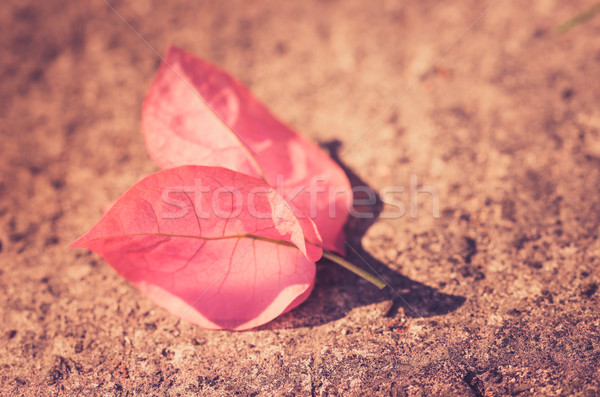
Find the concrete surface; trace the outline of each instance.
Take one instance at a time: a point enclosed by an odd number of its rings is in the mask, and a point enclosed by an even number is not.
[[[416,220],[409,213],[398,219],[354,220],[349,224],[350,260],[362,266],[361,255],[395,288],[381,292],[346,271],[328,263],[320,265],[316,290],[304,305],[260,329],[244,333],[206,331],[177,320],[148,301],[97,256],[67,245],[98,221],[104,205],[156,168],[147,155],[140,129],[141,103],[159,62],[157,55],[101,0],[77,2],[7,0],[0,8],[0,292],[0,395],[476,395],[596,395],[600,394],[599,229],[600,221],[600,17],[559,36],[554,27],[594,3],[581,0],[500,1],[412,87],[413,82],[491,5],[492,1],[277,1],[113,1],[114,8],[160,53],[172,42],[234,73],[282,119],[332,151],[352,175],[378,192],[389,186],[405,186],[405,193],[393,196],[409,208],[410,175],[439,192],[440,216],[434,219],[431,196],[419,194]],[[411,85],[412,89],[354,146],[354,142]]]

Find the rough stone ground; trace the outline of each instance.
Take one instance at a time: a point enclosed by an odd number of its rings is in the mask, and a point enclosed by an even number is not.
[[[156,55],[100,0],[80,2],[7,0],[0,8],[0,298],[0,394],[5,395],[487,395],[596,395],[600,394],[599,242],[600,208],[600,17],[562,35],[556,34],[556,25],[592,5],[593,1],[540,0],[525,2],[502,0],[463,37],[358,144],[352,146],[370,124],[476,20],[493,1],[260,1],[112,1],[115,8],[160,53],[173,42],[217,64],[239,77],[281,118],[335,153],[352,174],[379,192],[387,186],[406,186],[406,193],[393,196],[409,208],[410,175],[439,192],[440,217],[434,220],[430,195],[418,195],[418,218],[385,219],[393,207],[380,208],[383,215],[373,222],[353,221],[349,226],[350,243],[400,293],[382,292],[332,264],[321,265],[316,290],[304,305],[260,329],[244,333],[206,331],[179,321],[144,298],[97,256],[67,245],[98,221],[103,206],[156,168],[146,154],[139,125],[141,103],[159,62]],[[354,253],[349,258],[359,265],[362,260]],[[386,316],[390,298],[397,302]]]

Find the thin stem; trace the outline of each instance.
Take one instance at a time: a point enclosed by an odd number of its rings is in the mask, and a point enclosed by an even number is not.
[[[155,236],[174,237],[195,238],[205,240],[221,240],[233,238],[248,238],[296,248],[299,248],[295,245],[287,241],[274,239],[266,237],[243,233],[241,234],[218,237],[206,237],[191,235],[163,234],[164,233],[129,233],[131,234],[113,235],[100,237],[96,239],[106,238],[110,238],[128,236]],[[383,289],[387,284],[380,278],[362,269],[334,253],[330,251],[323,249],[323,256],[368,281],[380,289]]]
[[[338,255],[332,252],[327,250],[323,250],[323,256],[328,259],[343,267],[359,276],[367,281],[368,281],[380,289],[383,289],[387,284],[380,278],[362,269],[355,265]]]
[[[594,17],[598,14],[600,14],[600,2],[599,2],[572,18],[564,22],[557,27],[558,34],[563,34],[567,32],[578,25],[582,24],[586,22]]]

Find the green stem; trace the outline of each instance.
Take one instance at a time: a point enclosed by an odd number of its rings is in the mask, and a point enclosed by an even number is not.
[[[368,281],[380,289],[383,289],[386,285],[385,281],[378,277],[360,268],[336,254],[331,251],[323,250],[323,256],[328,259],[343,267],[359,276],[367,281]]]
[[[595,16],[600,13],[600,2],[593,5],[589,8],[577,15],[571,19],[559,25],[557,28],[558,33],[563,34],[567,32],[578,25],[586,22],[591,19]]]

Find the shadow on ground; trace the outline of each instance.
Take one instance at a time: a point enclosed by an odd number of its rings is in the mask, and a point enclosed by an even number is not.
[[[383,278],[389,285],[380,290],[325,258],[317,263],[317,279],[313,293],[305,303],[293,311],[267,324],[259,329],[283,329],[322,325],[343,318],[354,308],[386,301],[392,302],[392,308],[382,308],[382,316],[396,316],[401,309],[407,317],[423,318],[445,314],[455,311],[467,300],[461,296],[444,294],[433,288],[408,278],[393,270],[364,250],[362,246],[362,237],[375,222],[383,209],[383,205],[377,193],[344,164],[339,157],[340,141],[323,142],[322,147],[328,150],[330,155],[346,173],[354,190],[354,210],[359,214],[374,214],[367,217],[354,216],[349,218],[345,228],[348,260],[366,270]],[[362,204],[369,201],[375,203],[371,205]]]

